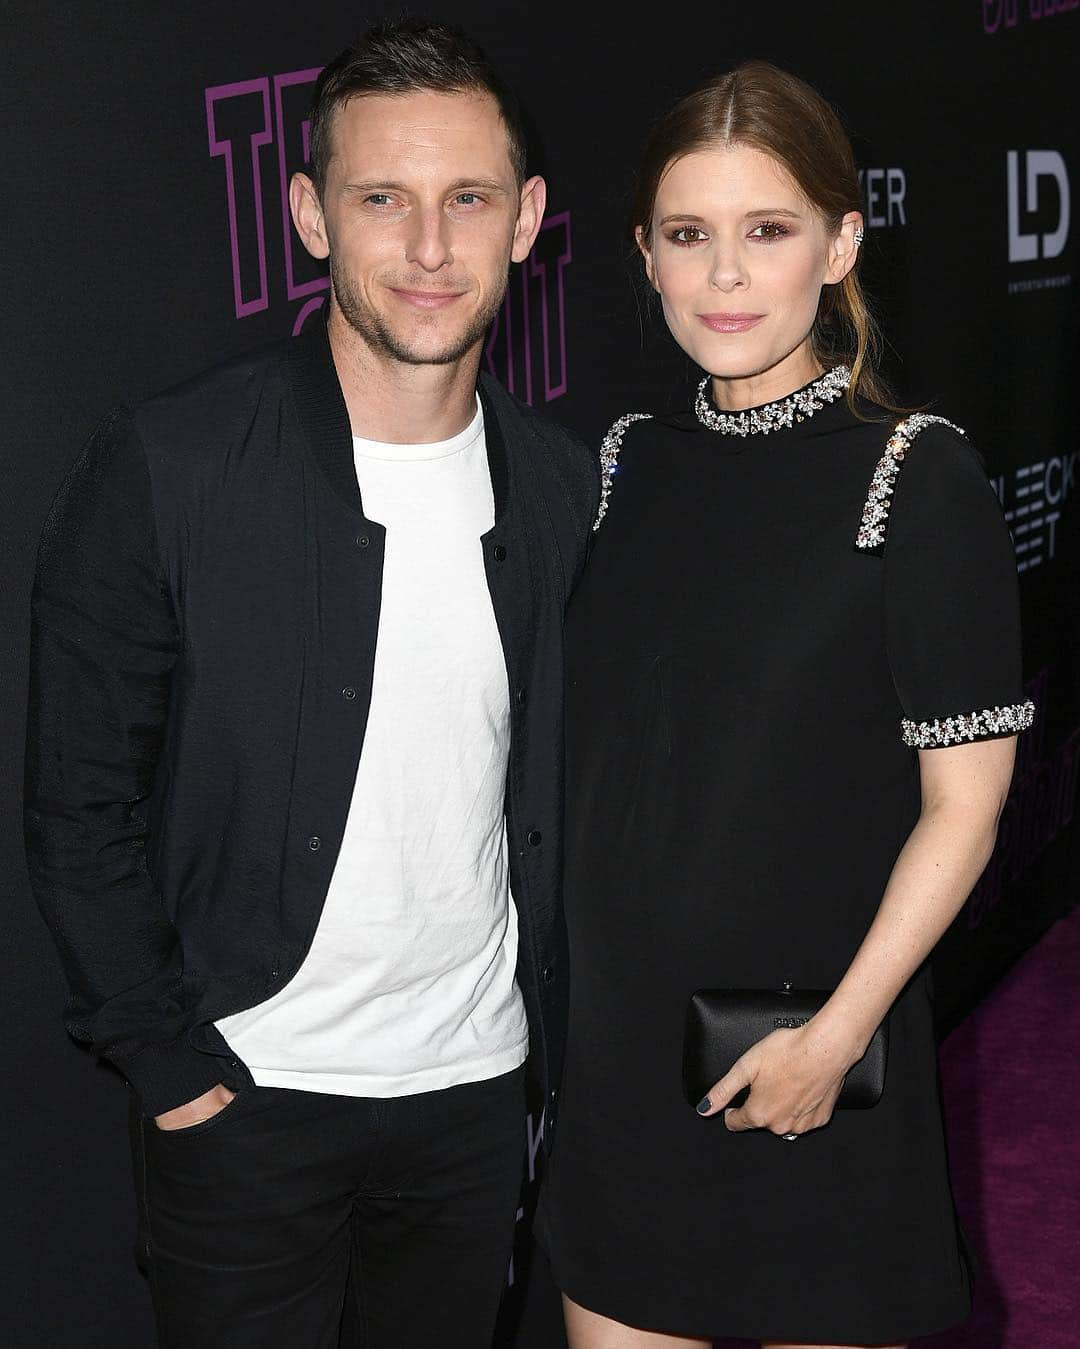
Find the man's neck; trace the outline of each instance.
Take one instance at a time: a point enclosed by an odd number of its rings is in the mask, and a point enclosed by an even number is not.
[[[475,395],[481,348],[480,343],[458,361],[443,365],[412,365],[378,354],[351,328],[340,314],[332,311],[327,326],[332,356],[349,415],[353,435],[375,441],[399,444],[425,444],[449,439],[464,429],[475,415]]]

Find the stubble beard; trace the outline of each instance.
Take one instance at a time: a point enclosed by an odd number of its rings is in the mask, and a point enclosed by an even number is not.
[[[403,364],[414,365],[443,365],[458,361],[483,339],[502,305],[505,289],[491,296],[483,307],[477,311],[461,334],[440,351],[434,353],[416,351],[395,334],[380,314],[364,301],[347,276],[336,265],[331,254],[330,273],[334,299],[346,322],[375,353]]]

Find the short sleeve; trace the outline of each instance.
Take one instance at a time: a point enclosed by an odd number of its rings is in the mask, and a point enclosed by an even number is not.
[[[930,748],[1018,733],[1032,724],[1034,708],[1023,694],[1018,580],[1013,545],[998,502],[981,459],[965,437],[947,425],[928,425],[913,440],[895,480],[884,545],[885,629],[888,659],[903,715],[899,729],[904,742],[916,748]]]

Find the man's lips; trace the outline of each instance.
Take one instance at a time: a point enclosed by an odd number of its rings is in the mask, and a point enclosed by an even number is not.
[[[713,331],[727,333],[736,333],[748,330],[764,319],[765,314],[719,312],[721,313],[703,313],[696,315],[702,323]]]
[[[462,296],[466,292],[455,292],[412,290],[394,287],[390,288],[393,294],[404,303],[423,309],[438,309],[451,304]]]

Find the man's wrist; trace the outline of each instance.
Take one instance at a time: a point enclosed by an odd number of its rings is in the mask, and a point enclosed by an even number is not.
[[[172,1042],[149,1044],[130,1056],[111,1056],[137,1096],[143,1114],[148,1117],[156,1117],[191,1102],[222,1082],[227,1065],[219,1056],[205,1053],[194,1048],[187,1039],[185,1033]]]

